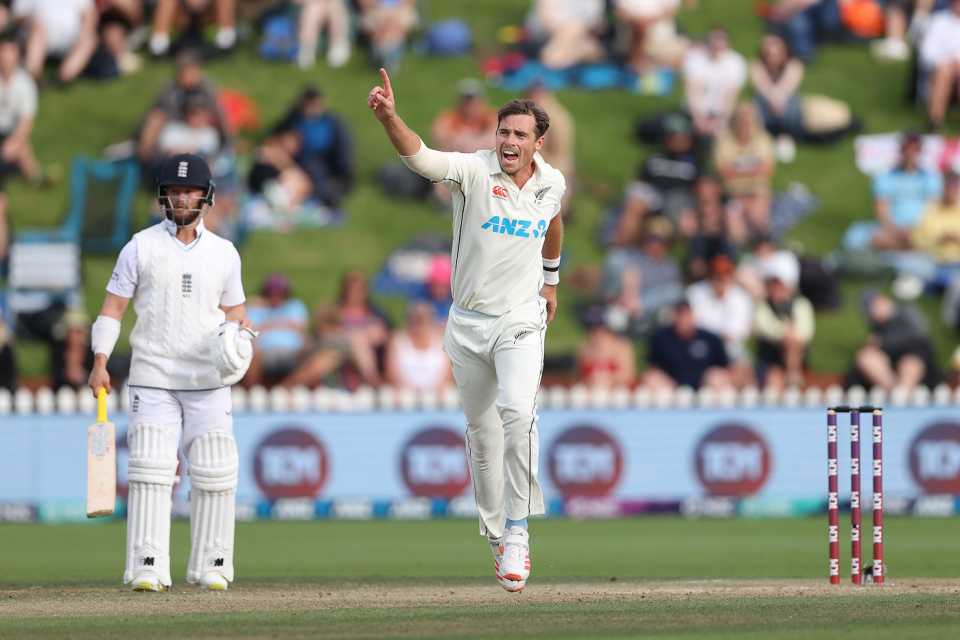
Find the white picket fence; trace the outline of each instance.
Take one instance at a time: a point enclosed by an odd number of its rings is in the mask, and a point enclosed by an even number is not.
[[[960,406],[960,390],[941,385],[935,388],[897,389],[890,393],[878,388],[868,390],[857,386],[846,389],[836,385],[828,388],[789,389],[783,392],[750,388],[717,392],[708,389],[694,390],[685,386],[672,391],[654,393],[645,388],[630,389],[626,388],[588,387],[579,385],[567,388],[558,386],[541,389],[537,403],[541,409],[651,409],[790,407],[822,407],[839,404],[902,407]],[[460,408],[459,395],[452,386],[442,393],[422,392],[384,387],[376,389],[365,387],[352,392],[326,388],[315,389],[297,388],[292,389],[255,387],[249,390],[233,387],[234,410],[238,412],[330,412],[419,411]],[[95,400],[89,391],[64,388],[54,391],[45,387],[34,392],[22,387],[13,394],[0,388],[0,415],[94,414]],[[123,389],[108,396],[108,407],[111,412],[128,409],[128,393]]]

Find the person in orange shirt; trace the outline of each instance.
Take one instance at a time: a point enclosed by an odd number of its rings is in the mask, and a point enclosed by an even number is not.
[[[487,149],[493,144],[497,121],[496,111],[488,104],[484,97],[484,89],[482,83],[476,79],[466,78],[457,83],[458,100],[454,107],[440,113],[434,121],[431,132],[434,146],[439,151],[472,153],[480,149]]]

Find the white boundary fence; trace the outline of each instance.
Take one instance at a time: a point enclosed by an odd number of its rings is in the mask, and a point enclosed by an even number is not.
[[[717,392],[709,389],[694,390],[687,387],[656,393],[642,387],[636,389],[577,386],[570,387],[555,386],[541,389],[537,404],[544,409],[685,409],[689,408],[722,409],[762,407],[774,408],[821,407],[840,404],[900,407],[935,407],[960,406],[960,387],[953,389],[944,384],[934,388],[896,389],[889,393],[879,388],[867,390],[856,386],[846,389],[836,385],[826,388],[788,389],[782,392],[752,388]],[[239,412],[263,413],[274,412],[328,412],[415,411],[459,408],[457,389],[450,387],[442,393],[420,392],[383,387],[376,389],[365,387],[352,392],[328,388],[313,389],[297,388],[292,389],[255,387],[249,390],[233,387],[234,409]],[[0,388],[0,415],[59,415],[90,414],[95,413],[95,401],[89,391],[64,388],[54,391],[45,387],[34,391],[22,387],[13,394]],[[108,396],[109,411],[128,410],[128,396],[125,388]]]

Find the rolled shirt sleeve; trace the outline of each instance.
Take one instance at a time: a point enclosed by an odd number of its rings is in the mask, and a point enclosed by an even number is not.
[[[469,178],[477,173],[486,173],[487,166],[478,157],[476,153],[445,152],[435,150],[428,147],[421,141],[420,151],[411,156],[399,156],[404,164],[414,172],[434,182],[447,181],[454,182],[462,187]]]
[[[416,154],[409,156],[400,156],[403,163],[414,172],[434,182],[438,182],[447,179],[451,164],[448,156],[452,154],[430,149],[421,139],[421,146]]]

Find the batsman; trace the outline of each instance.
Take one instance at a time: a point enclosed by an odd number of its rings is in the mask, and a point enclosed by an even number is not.
[[[549,126],[549,115],[531,100],[512,100],[499,109],[494,148],[470,153],[445,153],[428,148],[397,114],[396,99],[387,71],[380,69],[382,84],[371,89],[367,103],[406,166],[432,182],[445,181],[451,187],[453,212],[452,275],[453,304],[445,330],[444,347],[450,359],[467,422],[466,439],[482,534],[487,537],[493,554],[497,581],[506,591],[522,591],[531,573],[527,517],[544,513],[544,500],[538,481],[539,444],[536,399],[542,373],[546,327],[556,313],[563,226],[559,212],[566,186],[564,176],[545,162],[539,153]]]
[[[135,234],[120,253],[106,289],[106,297],[92,329],[92,347],[95,357],[88,384],[95,395],[100,388],[111,389],[106,365],[121,332],[121,321],[131,298],[137,318],[130,339],[132,354],[129,383],[127,542],[124,581],[136,591],[164,591],[171,586],[170,557],[170,530],[172,495],[181,444],[190,479],[191,547],[186,579],[209,590],[224,591],[233,579],[235,501],[238,473],[238,456],[233,431],[230,386],[242,377],[251,361],[253,333],[248,329],[239,254],[231,243],[204,228],[203,213],[214,205],[215,186],[207,163],[200,157],[183,153],[166,159],[159,172],[156,194],[164,217],[161,222]]]

